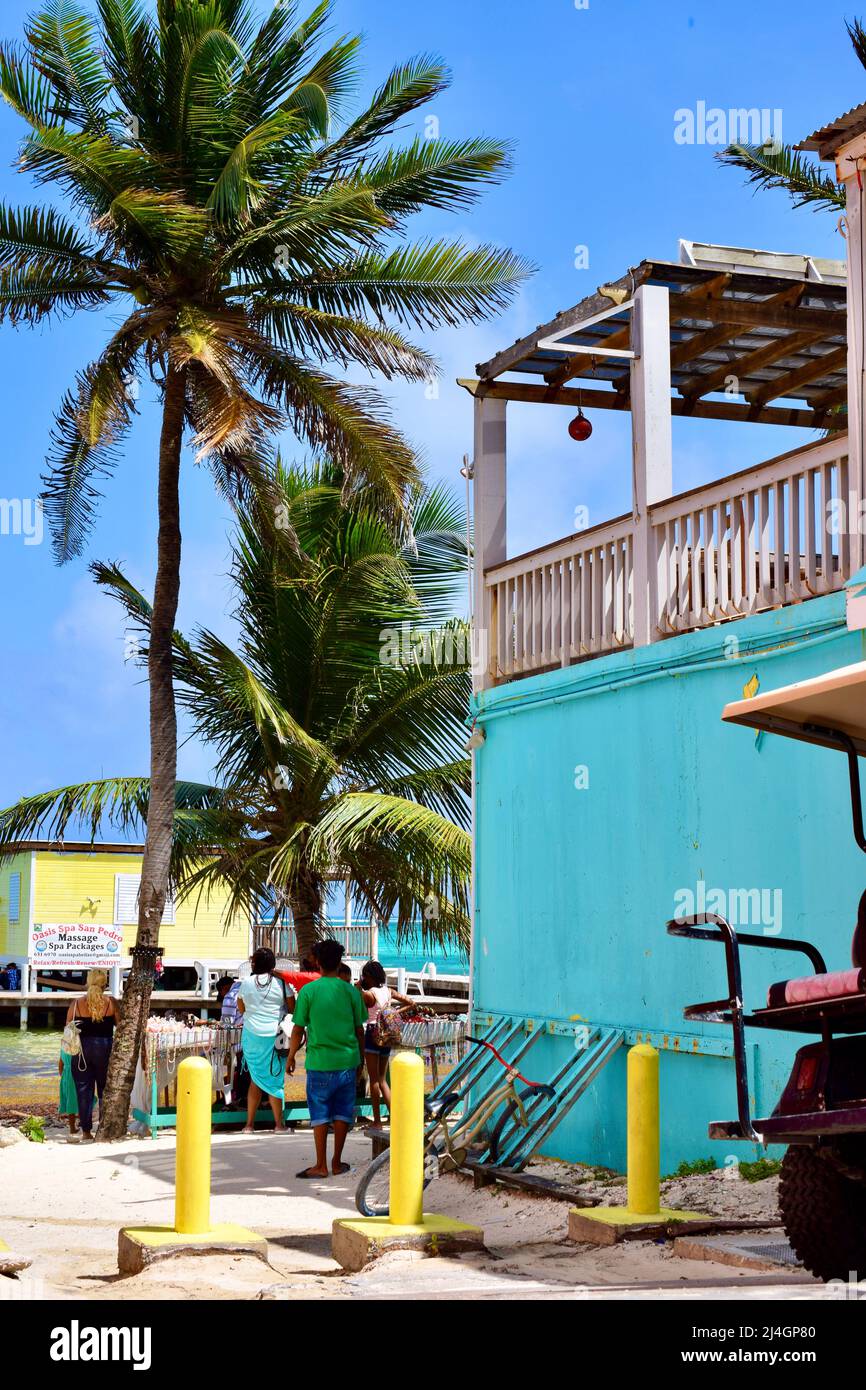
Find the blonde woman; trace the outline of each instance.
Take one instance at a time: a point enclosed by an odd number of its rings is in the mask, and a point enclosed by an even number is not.
[[[115,1024],[118,1018],[118,1004],[106,991],[109,976],[105,970],[95,969],[88,972],[86,981],[87,995],[75,1000],[68,1010],[66,1021],[77,1023],[81,1042],[81,1052],[72,1058],[72,1073],[78,1100],[79,1119],[82,1136],[85,1141],[92,1140],[92,1118],[94,1093],[99,1094],[100,1106],[106,1080]]]

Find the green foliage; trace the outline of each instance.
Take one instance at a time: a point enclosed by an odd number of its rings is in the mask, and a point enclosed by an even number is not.
[[[34,1116],[28,1116],[19,1127],[20,1132],[31,1142],[38,1143],[45,1143],[44,1120],[42,1117]]]
[[[791,147],[758,146],[735,143],[717,157],[723,162],[745,170],[751,183],[766,188],[784,188],[790,193],[796,207],[808,205],[816,209],[844,210],[846,202],[844,185],[835,181],[816,164]]]
[[[709,1157],[690,1161],[682,1161],[673,1174],[664,1179],[666,1181],[678,1178],[686,1178],[692,1176],[711,1173],[716,1171],[717,1167],[715,1160]]]
[[[738,1166],[739,1175],[746,1181],[754,1183],[776,1175],[781,1171],[781,1160],[760,1158],[752,1162],[741,1161]]]
[[[721,162],[743,169],[747,173],[748,181],[759,187],[784,189],[791,195],[795,206],[810,206],[816,209],[835,211],[844,210],[847,204],[844,185],[825,173],[818,163],[790,146],[733,144],[718,156]],[[846,23],[847,31],[856,55],[862,66],[866,67],[866,31],[859,20]]]
[[[382,517],[373,487],[349,489],[347,475],[334,463],[287,469],[278,461],[239,511],[232,558],[237,639],[232,647],[205,628],[174,639],[174,681],[195,733],[214,754],[216,785],[177,783],[172,878],[181,897],[227,891],[231,907],[248,913],[264,902],[278,912],[287,903],[309,932],[320,923],[326,878],[334,868],[352,877],[358,909],[396,920],[399,935],[419,934],[425,944],[468,941],[469,779],[465,719],[470,693],[468,625],[448,617],[464,594],[467,557],[463,509],[442,486],[415,489],[406,534]],[[135,835],[145,826],[150,782],[145,778],[114,778],[37,794],[0,813],[0,847],[37,834],[61,840],[69,824],[83,819],[95,839],[103,821]],[[116,566],[96,565],[95,578],[120,603],[146,662],[151,606]]]
[[[485,186],[501,179],[510,168],[509,146],[489,138],[406,140],[397,132],[450,83],[441,61],[425,55],[395,67],[358,115],[348,113],[358,82],[358,37],[326,38],[333,7],[325,0],[302,20],[295,5],[279,0],[260,24],[242,0],[160,0],[155,11],[142,0],[44,0],[25,27],[23,44],[0,44],[0,94],[27,124],[19,165],[63,203],[63,215],[40,206],[0,209],[0,322],[31,325],[86,309],[108,308],[120,326],[102,354],[79,374],[60,407],[45,483],[44,509],[61,562],[82,552],[103,484],[119,460],[119,448],[136,414],[130,385],[148,374],[162,391],[170,365],[186,367],[186,415],[201,460],[210,465],[220,490],[235,499],[248,493],[275,431],[285,427],[339,464],[350,484],[372,485],[384,513],[401,518],[420,477],[412,448],[390,421],[386,403],[372,387],[348,386],[332,375],[334,365],[418,381],[436,373],[436,361],[406,337],[406,329],[478,320],[504,307],[531,268],[513,253],[459,239],[414,243],[406,238],[406,221],[424,208],[465,213]]]

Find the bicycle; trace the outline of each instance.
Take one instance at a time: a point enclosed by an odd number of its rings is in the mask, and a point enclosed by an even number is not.
[[[424,1187],[443,1173],[459,1170],[465,1164],[473,1139],[483,1132],[488,1121],[502,1108],[502,1112],[486,1139],[491,1164],[496,1165],[503,1148],[503,1140],[514,1122],[526,1129],[529,1123],[524,1103],[541,1096],[551,1099],[556,1095],[553,1087],[530,1081],[506,1061],[492,1045],[484,1040],[467,1036],[466,1043],[486,1047],[506,1069],[505,1078],[474,1112],[450,1126],[449,1117],[454,1108],[465,1097],[459,1092],[451,1092],[435,1100],[425,1100],[425,1117],[430,1122],[424,1137]],[[387,1216],[389,1211],[390,1191],[390,1147],[371,1161],[360,1179],[355,1196],[356,1209],[364,1216]],[[525,1083],[519,1091],[516,1081]]]

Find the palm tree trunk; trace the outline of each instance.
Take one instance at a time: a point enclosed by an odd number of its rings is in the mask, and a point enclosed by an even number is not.
[[[150,709],[150,785],[146,838],[140,887],[138,924],[132,967],[124,993],[122,1011],[112,1050],[105,1094],[101,1104],[98,1138],[109,1140],[120,1138],[126,1134],[134,1073],[149,1011],[161,921],[168,889],[174,817],[177,752],[177,726],[172,674],[172,642],[179,596],[181,549],[179,477],[186,391],[186,368],[169,368],[165,385],[159,459],[157,567],[150,633],[148,665]]]
[[[319,882],[311,876],[301,876],[289,898],[295,930],[299,958],[309,954],[314,944],[319,938],[322,907],[322,891]]]

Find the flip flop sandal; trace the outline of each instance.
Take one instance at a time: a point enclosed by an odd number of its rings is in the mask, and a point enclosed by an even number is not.
[[[341,1176],[351,1171],[351,1165],[348,1163],[341,1163],[336,1173],[332,1172],[332,1176]]]
[[[313,1172],[308,1169],[306,1169],[294,1175],[299,1179],[308,1180],[323,1180],[331,1174],[325,1175]]]

